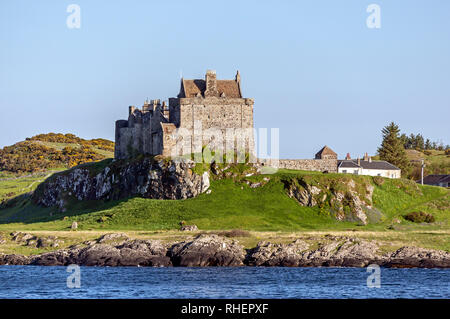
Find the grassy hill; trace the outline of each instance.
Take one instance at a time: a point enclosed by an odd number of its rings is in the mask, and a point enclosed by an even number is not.
[[[450,155],[444,151],[432,150],[427,150],[423,152],[415,150],[406,150],[408,158],[413,162],[414,168],[412,174],[414,179],[420,179],[420,160],[424,159],[426,166],[424,170],[424,176],[432,174],[450,174]]]
[[[261,181],[267,177],[271,180],[259,188],[251,188],[246,182],[229,179],[213,180],[211,184],[211,194],[203,194],[195,198],[184,200],[159,200],[139,198],[132,198],[116,201],[89,201],[72,203],[63,214],[55,208],[45,208],[34,205],[28,196],[19,197],[0,210],[0,229],[68,230],[73,221],[78,221],[80,230],[130,230],[153,231],[178,229],[180,221],[184,221],[188,224],[195,224],[202,230],[242,229],[257,231],[299,231],[323,229],[334,230],[380,230],[406,227],[412,229],[423,228],[430,230],[448,229],[450,225],[450,191],[443,188],[418,185],[412,181],[400,179],[384,179],[375,181],[373,177],[341,174],[327,174],[288,170],[281,170],[275,174],[253,176],[249,178],[254,182]],[[286,181],[299,178],[306,179],[313,183],[325,184],[329,182],[345,188],[350,178],[357,184],[371,183],[374,187],[373,206],[382,213],[379,222],[360,227],[357,223],[337,221],[324,207],[303,207],[295,200],[289,197],[285,188]],[[414,211],[422,211],[434,215],[436,222],[429,224],[415,224],[404,219],[404,215]]]
[[[29,138],[24,141],[0,149],[0,202],[34,190],[37,185],[55,172],[64,170],[80,164],[98,161],[105,159],[114,157],[114,143],[108,140],[100,139],[84,140],[72,134],[60,134],[51,133],[47,134],[42,134]]]
[[[421,160],[423,159],[426,165],[424,172],[424,176],[432,174],[450,174],[450,155],[448,151],[430,150],[421,151],[417,150],[407,149],[406,152],[408,159],[411,161],[412,169],[406,177],[415,180],[419,180],[421,175]],[[379,160],[379,156],[373,156],[373,159]]]
[[[24,141],[0,149],[0,178],[9,173],[22,174],[46,171],[52,169],[66,169],[80,164],[97,161],[113,157],[114,149],[114,143],[104,139],[100,139],[84,140],[72,134],[60,134],[50,133],[48,134],[42,134],[29,138]]]

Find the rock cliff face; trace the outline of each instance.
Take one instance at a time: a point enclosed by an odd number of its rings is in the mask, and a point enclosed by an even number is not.
[[[371,264],[375,264],[385,267],[408,268],[414,267],[423,268],[450,268],[450,252],[412,247],[403,247],[391,253],[380,254],[376,242],[347,237],[328,237],[315,248],[311,250],[307,243],[298,239],[288,244],[275,244],[268,242],[261,242],[255,247],[246,251],[237,241],[211,234],[204,234],[188,240],[169,244],[156,240],[129,239],[125,234],[108,234],[93,241],[89,241],[64,249],[32,256],[10,255],[0,254],[0,265],[23,265],[66,266],[72,264],[77,264],[83,266],[142,266],[157,267],[170,266],[193,267],[218,266],[270,266],[293,267],[365,267]]]
[[[300,205],[312,207],[316,206],[326,208],[326,210],[332,213],[336,219],[356,222],[365,225],[369,222],[369,213],[372,216],[379,214],[372,206],[372,198],[374,186],[368,182],[359,185],[352,179],[338,181],[335,179],[321,182],[313,181],[306,181],[301,178],[284,181],[288,196],[295,199]]]
[[[244,249],[237,241],[231,240],[215,235],[200,235],[192,241],[183,242],[173,245],[169,251],[169,255],[173,262],[174,266],[184,266],[188,267],[201,266],[242,266],[245,256]]]
[[[156,160],[152,158],[145,158],[140,160],[112,162],[102,168],[94,169],[90,166],[79,166],[68,171],[56,174],[38,186],[33,195],[34,202],[47,207],[58,206],[63,211],[68,200],[114,200],[134,196],[141,196],[146,198],[163,199],[184,199],[194,197],[206,191],[209,187],[209,173],[205,172],[201,175],[194,173],[195,162],[188,160]]]

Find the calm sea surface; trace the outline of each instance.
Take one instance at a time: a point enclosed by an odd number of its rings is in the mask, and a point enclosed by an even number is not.
[[[257,268],[253,267],[231,268],[188,268],[80,267],[80,288],[67,288],[67,279],[70,274],[65,267],[15,266],[0,266],[0,298],[450,298],[450,269],[381,269],[381,288],[367,288],[367,278],[370,274],[363,268]]]

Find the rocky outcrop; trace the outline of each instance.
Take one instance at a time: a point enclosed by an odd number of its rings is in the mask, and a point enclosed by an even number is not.
[[[265,242],[258,243],[257,247],[249,250],[246,260],[246,264],[254,266],[275,266],[298,267],[316,267],[320,266],[345,267],[365,267],[371,264],[377,264],[385,267],[408,268],[412,267],[427,268],[450,268],[450,253],[442,251],[412,247],[403,247],[392,253],[382,255],[378,253],[378,246],[376,242],[362,240],[353,238],[331,237],[327,237],[328,242],[320,243],[318,248],[313,250],[307,250],[307,244],[298,240],[290,244],[273,244]]]
[[[422,268],[450,268],[450,252],[441,251],[430,249],[426,249],[414,247],[403,247],[392,253],[386,256],[386,262],[382,265],[387,267],[404,268],[411,268],[415,267]]]
[[[377,255],[378,247],[376,243],[368,241],[351,238],[345,238],[341,240],[334,240],[329,243],[320,245],[318,249],[304,254],[298,266],[323,266],[346,267],[365,267],[374,263],[378,264],[382,263],[383,259],[381,256]]]
[[[348,238],[336,239],[330,242],[320,244],[318,248],[313,250],[307,250],[308,246],[304,241],[297,240],[289,244],[273,244],[265,242],[261,242],[253,249],[249,250],[246,260],[246,264],[257,266],[276,266],[299,267],[326,266],[359,267],[363,267],[383,259],[375,254],[378,249],[377,245],[371,242],[357,240]]]
[[[0,254],[0,265],[27,265],[30,263],[30,259],[29,257],[20,255],[12,254],[6,255],[8,254]]]
[[[424,268],[450,268],[450,253],[442,251],[412,247],[403,247],[394,252],[380,255],[377,242],[352,238],[327,236],[314,249],[310,249],[309,244],[302,240],[296,240],[287,244],[275,244],[268,242],[259,242],[255,248],[248,249],[246,254],[241,245],[235,240],[212,234],[202,234],[192,239],[169,245],[156,240],[150,240],[130,239],[120,234],[108,234],[95,240],[72,246],[67,249],[54,251],[32,256],[10,255],[0,254],[0,265],[25,265],[66,266],[72,264],[76,264],[84,266],[140,266],[157,267],[170,266],[193,267],[220,266],[271,266],[294,267],[365,267],[371,264],[377,264],[384,267],[407,268],[415,267]]]
[[[292,266],[290,267],[298,266],[303,252],[307,250],[309,245],[305,242],[300,240],[297,240],[289,244],[273,244],[265,241],[259,242],[255,248],[249,250],[246,259],[246,264],[253,266]]]
[[[180,231],[188,231],[192,232],[194,231],[198,231],[198,227],[195,225],[184,225],[180,227]]]
[[[375,210],[372,206],[372,198],[374,186],[367,181],[361,185],[356,183],[353,179],[347,177],[338,184],[335,179],[323,182],[311,181],[307,181],[300,177],[283,181],[289,197],[294,198],[300,205],[304,206],[313,207],[317,206],[325,208],[333,214],[336,219],[341,220],[358,222],[365,226],[369,221],[367,213]]]
[[[202,235],[196,236],[195,240],[182,242],[174,245],[170,248],[169,253],[174,266],[198,267],[211,266],[242,266],[244,261],[245,255],[243,247],[236,241],[215,235]]]
[[[167,251],[167,247],[162,244],[158,241],[144,240],[123,240],[122,234],[108,234],[108,237],[103,236],[96,241],[92,242],[85,242],[85,247],[79,245],[73,246],[67,250],[61,250],[47,253],[35,256],[30,260],[30,264],[35,265],[53,265],[51,266],[76,264],[86,266],[151,266],[155,267],[166,266],[171,266],[170,258],[166,256]]]
[[[38,186],[33,195],[33,202],[46,207],[58,206],[61,211],[65,211],[67,202],[71,199],[81,200],[113,200],[135,196],[158,199],[184,199],[194,197],[208,190],[209,186],[209,173],[205,172],[200,175],[194,172],[195,162],[185,159],[169,160],[150,158],[144,158],[140,160],[115,161],[101,169],[91,165],[82,165],[61,173],[55,174]]]
[[[59,245],[64,242],[55,236],[49,236],[39,237],[28,233],[18,232],[14,232],[10,234],[14,242],[21,244],[25,246],[29,246],[39,248],[44,248],[51,247],[55,248],[60,246]]]

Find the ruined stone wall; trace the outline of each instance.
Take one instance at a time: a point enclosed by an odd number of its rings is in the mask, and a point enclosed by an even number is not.
[[[337,172],[337,159],[282,159],[275,161],[268,159],[259,159],[260,163],[266,166],[270,166],[275,167],[282,169],[289,169],[310,171],[331,172]]]

